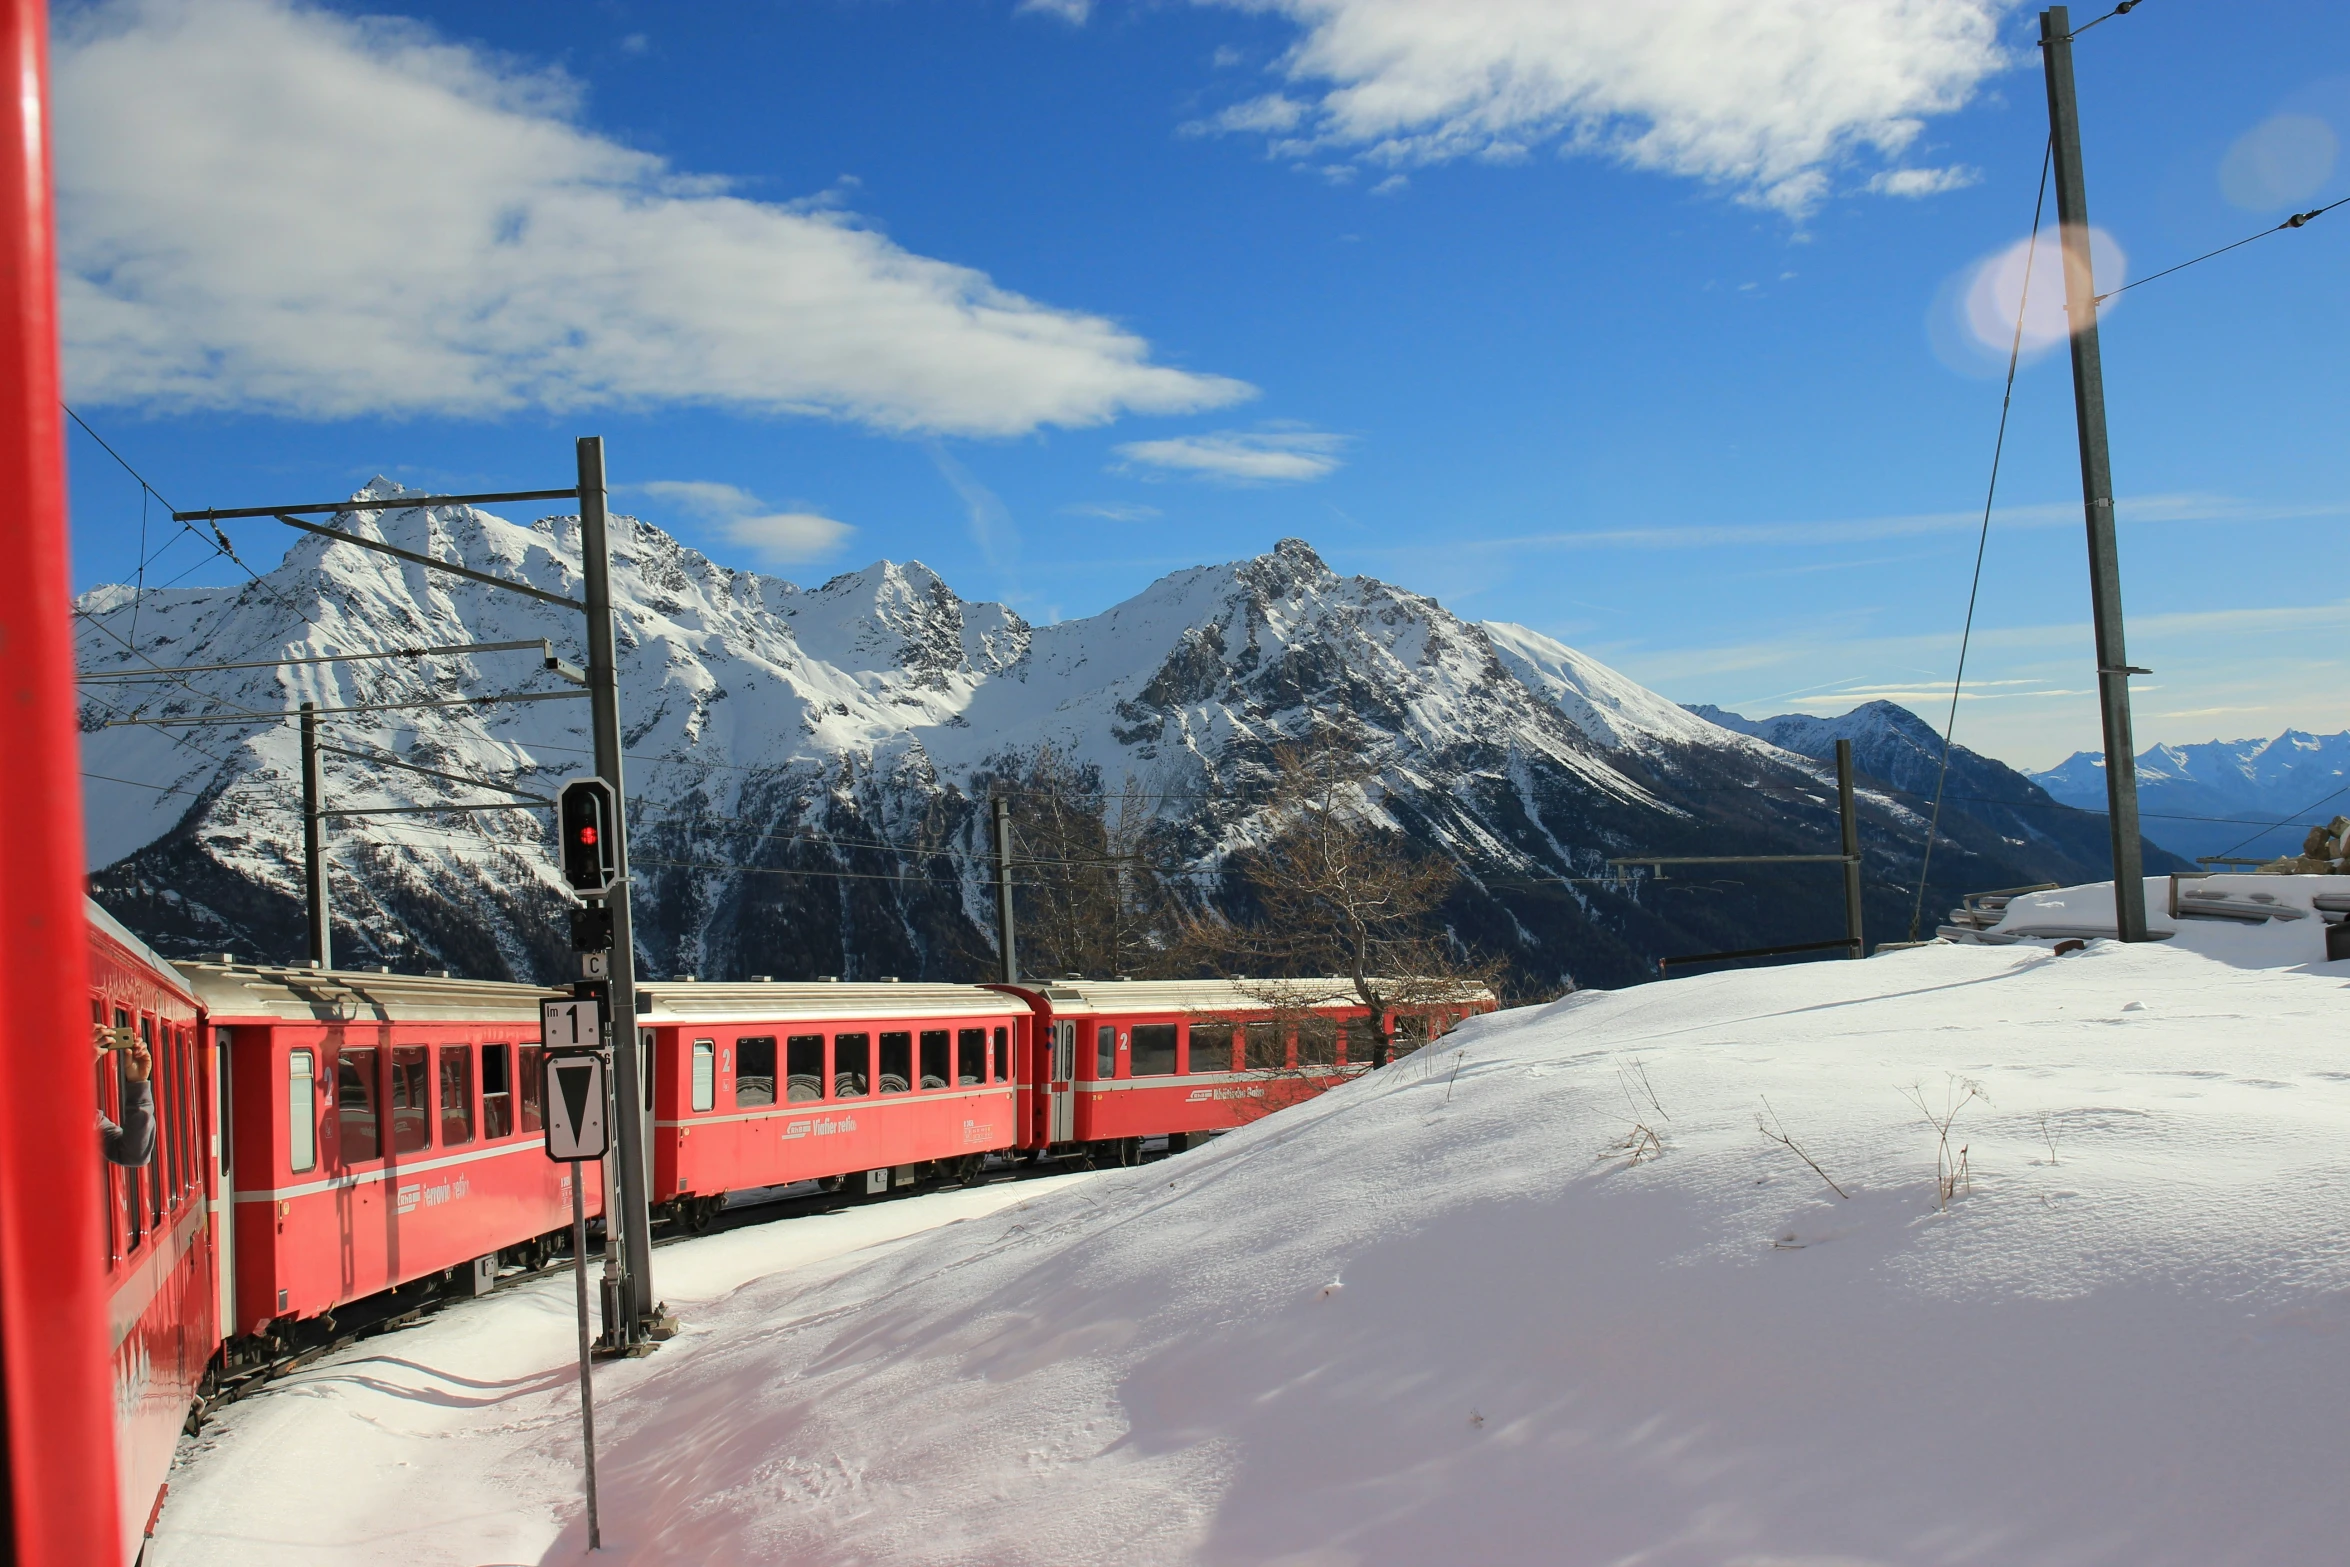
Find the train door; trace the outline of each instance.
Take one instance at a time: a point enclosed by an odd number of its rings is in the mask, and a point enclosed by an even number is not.
[[[1074,1106],[1073,1079],[1076,1061],[1076,1024],[1062,1020],[1054,1025],[1052,1068],[1050,1081],[1049,1126],[1048,1144],[1059,1144],[1071,1141],[1074,1136]]]
[[[221,1332],[224,1339],[238,1332],[235,1292],[237,1276],[235,1250],[236,1201],[233,1158],[233,1101],[231,1091],[230,1032],[224,1028],[212,1029],[213,1081],[216,1090],[215,1119],[210,1146],[218,1176],[210,1214],[215,1228]]]

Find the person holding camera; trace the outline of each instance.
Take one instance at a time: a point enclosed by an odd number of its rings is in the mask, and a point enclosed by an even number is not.
[[[153,1158],[156,1136],[151,1079],[153,1064],[150,1048],[133,1034],[119,1048],[123,1054],[123,1122],[119,1126],[100,1110],[97,1119],[102,1152],[106,1160],[122,1166],[143,1166]],[[98,1060],[104,1063],[110,1047],[102,1042],[98,1049]]]

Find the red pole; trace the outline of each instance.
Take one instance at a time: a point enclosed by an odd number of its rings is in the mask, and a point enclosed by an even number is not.
[[[86,971],[87,941],[58,344],[44,0],[0,0],[0,71],[9,90],[0,142],[0,545],[0,706],[9,736],[7,765],[0,767],[0,1387],[6,1406],[10,1523],[22,1567],[120,1563],[114,1420]]]

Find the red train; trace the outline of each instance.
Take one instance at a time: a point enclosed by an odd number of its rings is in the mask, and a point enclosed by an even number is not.
[[[137,1037],[153,1051],[158,1141],[148,1164],[105,1166],[123,1536],[134,1554],[160,1508],[172,1449],[210,1374],[305,1321],[388,1289],[440,1274],[488,1288],[501,1260],[537,1264],[570,1225],[569,1171],[541,1152],[539,1001],[555,993],[521,985],[215,962],[167,964],[94,905],[90,909],[91,1019],[102,1040]],[[1362,1069],[1368,1012],[1325,1000],[1329,985],[1126,981],[1007,985],[665,982],[639,986],[639,1042],[650,1067],[653,1193],[660,1217],[703,1230],[732,1193],[812,1180],[873,1194],[935,1178],[975,1180],[990,1157],[1086,1157],[1133,1164],[1149,1138],[1176,1148],[1320,1092]],[[1479,991],[1404,1024],[1434,1033],[1494,1002]],[[101,1057],[101,1104],[119,1120],[125,1087],[120,1052]]]

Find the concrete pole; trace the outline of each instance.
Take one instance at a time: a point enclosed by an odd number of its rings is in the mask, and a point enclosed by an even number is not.
[[[308,930],[308,958],[311,968],[332,969],[331,918],[323,839],[323,773],[318,741],[315,703],[300,703],[300,723],[306,895]]]
[[[1845,858],[1843,867],[1847,936],[1851,946],[1849,956],[1856,959],[1865,957],[1862,916],[1862,883],[1851,743],[1850,739],[1837,739],[1835,753],[1841,834],[1841,851]]]
[[[999,795],[992,800],[998,879],[998,902],[1001,981],[1007,984],[1017,984],[1020,978],[1017,954],[1013,893],[1010,816],[1008,801]]]
[[[607,897],[613,925],[609,988],[615,1087],[619,1215],[607,1217],[607,1237],[619,1237],[631,1317],[630,1342],[643,1339],[655,1305],[651,1273],[647,1154],[649,1143],[635,1016],[626,819],[617,682],[615,626],[611,600],[606,471],[602,439],[591,435],[577,441],[578,475],[589,664],[587,670],[596,772],[611,788],[615,804],[610,828],[617,878]]]
[[[2092,605],[2116,899],[2117,933],[2124,942],[2147,939],[2130,698],[2127,682],[2132,670],[2126,654],[2093,270],[2091,259],[2068,9],[2060,6],[2042,12],[2042,43],[2052,138],[2052,169],[2061,235],[2092,593]]]

